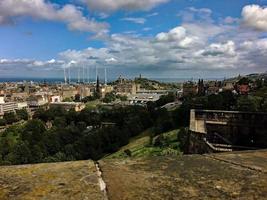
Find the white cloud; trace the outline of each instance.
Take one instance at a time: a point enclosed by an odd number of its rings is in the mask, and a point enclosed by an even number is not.
[[[171,41],[180,40],[184,38],[185,38],[186,34],[186,31],[184,27],[179,26],[175,28],[170,30],[170,31],[166,33],[166,32],[159,33],[156,37],[157,41]]]
[[[224,23],[229,24],[231,24],[236,23],[240,21],[238,18],[230,17],[232,16],[228,16],[224,19]]]
[[[146,17],[153,17],[159,15],[159,13],[155,12],[154,13],[148,14],[147,13]]]
[[[143,70],[148,70],[152,73],[157,73],[161,75],[166,72],[170,72],[179,70],[189,72],[188,74],[198,72],[202,74],[204,70],[216,73],[234,70],[239,70],[239,72],[252,71],[266,71],[267,56],[267,39],[262,37],[261,32],[252,31],[239,26],[235,23],[230,23],[226,24],[223,20],[216,23],[211,19],[207,18],[203,18],[194,22],[186,21],[168,31],[159,33],[154,36],[140,36],[132,32],[117,34],[105,35],[105,47],[99,48],[89,48],[78,50],[69,50],[59,53],[59,60],[55,59],[46,61],[18,60],[14,60],[0,59],[0,70],[5,69],[11,66],[16,66],[15,69],[19,69],[19,66],[27,66],[27,69],[48,69],[52,70],[54,68],[58,70],[74,61],[72,68],[79,66],[79,63],[86,63],[90,66],[97,66],[100,68],[104,66],[109,67],[128,70],[135,69],[139,72]],[[189,8],[189,12],[203,12],[208,14],[212,11],[205,10],[197,11],[193,8]]]
[[[62,8],[58,5],[50,3],[44,0],[19,0],[21,1],[13,0],[0,0],[0,24],[7,23],[13,23],[14,18],[24,16],[29,16],[35,19],[45,20],[52,21],[57,21],[61,22],[66,23],[70,30],[75,30],[89,32],[108,32],[108,24],[104,23],[99,23],[93,20],[91,20],[84,16],[83,15],[82,11],[73,5],[69,4],[65,5]]]
[[[170,0],[84,0],[82,1],[86,2],[89,8],[89,9],[103,11],[110,12],[120,10],[149,10],[163,3],[165,3],[169,1]]]
[[[131,17],[128,17],[120,19],[123,21],[127,21],[139,24],[143,24],[147,21],[146,20],[145,18],[137,18]]]
[[[248,5],[244,7],[242,11],[242,18],[245,25],[254,29],[261,31],[267,31],[267,8],[265,7],[261,7],[258,5]]]
[[[201,54],[205,56],[217,56],[221,55],[226,56],[235,56],[236,54],[235,47],[235,43],[232,41],[228,41],[225,43],[213,43],[209,45],[206,49],[200,51]]]

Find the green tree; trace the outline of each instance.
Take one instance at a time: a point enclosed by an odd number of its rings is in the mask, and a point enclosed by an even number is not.
[[[22,120],[28,120],[29,116],[29,115],[26,109],[20,109],[22,110],[17,110],[16,113],[19,119]]]
[[[108,93],[107,93],[104,98],[103,101],[103,102],[108,103],[112,102],[116,100],[116,95],[112,92]]]
[[[28,146],[28,144],[27,142],[19,141],[14,147],[13,151],[9,154],[7,159],[13,164],[25,164],[30,163],[31,159],[31,152]]]
[[[32,120],[28,122],[24,128],[21,135],[21,139],[24,141],[27,141],[30,145],[34,145],[40,142],[41,141],[43,141],[44,135],[45,130],[46,130],[45,126],[43,122],[39,120]]]
[[[253,112],[258,111],[260,110],[260,106],[261,98],[250,96],[239,96],[238,100],[237,101],[237,109],[241,111],[249,111]]]
[[[0,126],[5,126],[7,123],[5,119],[1,119],[0,117]]]
[[[4,115],[4,119],[5,119],[7,124],[11,124],[17,122],[19,120],[17,116],[16,116],[14,112],[5,112]]]

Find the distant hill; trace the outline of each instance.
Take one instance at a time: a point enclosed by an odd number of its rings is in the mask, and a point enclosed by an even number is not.
[[[244,77],[248,78],[253,81],[259,79],[267,79],[267,71],[263,73],[254,73],[243,76],[239,76],[227,79],[225,80],[230,81],[237,81]]]

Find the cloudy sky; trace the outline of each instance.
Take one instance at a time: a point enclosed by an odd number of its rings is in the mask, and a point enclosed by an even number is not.
[[[267,71],[267,0],[146,0],[0,0],[0,77],[63,77],[63,70],[70,68],[72,76],[77,76],[78,70],[82,66],[89,67],[92,78],[96,66],[101,74],[106,67],[110,77],[114,77],[120,74],[129,77],[137,76],[141,73],[147,77],[156,78],[220,78],[243,74]]]

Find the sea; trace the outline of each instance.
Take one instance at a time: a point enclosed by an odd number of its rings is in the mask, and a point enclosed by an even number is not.
[[[0,82],[24,82],[24,81],[28,82],[33,81],[31,82],[42,83],[64,83],[64,80],[61,78],[41,78],[31,77],[33,78],[27,77],[11,77],[13,78],[0,77]],[[198,79],[190,78],[148,78],[151,80],[155,80],[160,82],[169,83],[182,83],[188,81],[198,81]],[[220,81],[224,79],[222,78],[207,78],[203,80],[215,80]],[[79,81],[77,80],[79,79],[73,79],[70,81],[74,83]],[[111,82],[116,80],[115,78],[113,79],[109,79],[108,82]],[[89,82],[95,82],[95,79],[90,79]],[[101,82],[104,82],[104,79],[100,79]],[[88,82],[87,78],[84,82]]]

